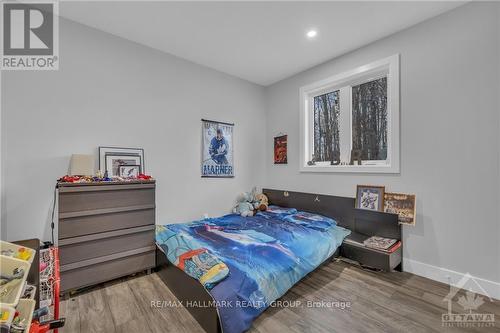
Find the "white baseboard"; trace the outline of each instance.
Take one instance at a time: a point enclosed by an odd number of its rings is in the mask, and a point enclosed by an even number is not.
[[[462,273],[447,269],[404,258],[403,261],[403,268],[405,272],[408,272],[447,284],[448,284],[474,292],[489,297],[493,299],[500,300],[500,283],[473,276],[467,273]],[[469,278],[473,283],[464,284]]]

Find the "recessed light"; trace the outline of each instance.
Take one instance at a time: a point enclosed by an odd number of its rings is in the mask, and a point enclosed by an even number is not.
[[[311,39],[317,36],[317,31],[315,30],[309,30],[306,35],[307,37]]]

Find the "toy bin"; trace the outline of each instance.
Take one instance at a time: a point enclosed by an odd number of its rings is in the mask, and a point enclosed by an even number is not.
[[[30,264],[33,262],[36,252],[34,249],[29,248],[21,246],[11,243],[3,241],[0,241],[0,255],[5,256],[11,257],[29,262]]]
[[[29,333],[35,307],[35,301],[28,299],[20,299],[16,308],[16,309],[19,314],[18,316],[14,318],[11,326],[11,330],[16,328],[20,323],[24,328],[23,333]]]
[[[1,306],[0,304],[0,332],[9,332],[13,318],[15,314],[15,309],[9,306],[5,306],[3,303]]]
[[[29,262],[5,256],[0,256],[0,268],[3,282],[5,277],[9,277],[9,281],[6,283],[0,286],[0,302],[5,306],[15,307],[19,300],[25,285],[29,270],[31,266]]]

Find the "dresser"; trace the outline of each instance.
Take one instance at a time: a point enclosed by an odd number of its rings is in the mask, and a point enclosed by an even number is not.
[[[155,181],[149,181],[136,182],[78,183],[58,183],[58,241],[60,261],[61,283],[61,293],[72,290],[93,285],[123,276],[153,268],[155,263]]]

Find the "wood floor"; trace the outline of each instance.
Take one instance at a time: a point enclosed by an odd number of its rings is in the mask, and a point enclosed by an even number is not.
[[[275,332],[473,332],[500,332],[500,301],[491,302],[483,297],[484,304],[478,309],[480,313],[493,313],[496,320],[494,327],[456,328],[442,327],[441,316],[448,311],[447,303],[442,300],[450,292],[447,285],[407,273],[374,273],[342,262],[336,261],[325,265],[313,272],[290,290],[281,300],[286,301],[300,301],[301,306],[269,308],[255,321],[250,331],[254,333]],[[151,301],[175,301],[175,297],[155,273],[118,280],[93,289],[62,302],[61,306],[62,316],[66,316],[66,327],[60,332],[180,332],[191,333],[204,332],[184,307],[155,308],[151,306]],[[308,301],[316,302],[329,301],[350,302],[350,306],[343,309],[332,307],[312,308],[307,306]],[[464,313],[463,309],[454,298],[453,309],[454,313]],[[463,290],[457,296],[464,295]]]

